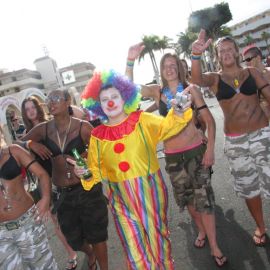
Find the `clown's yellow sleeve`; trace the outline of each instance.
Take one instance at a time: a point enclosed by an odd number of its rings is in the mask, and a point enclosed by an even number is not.
[[[92,173],[93,175],[90,181],[86,181],[82,179],[81,180],[82,185],[84,189],[88,191],[91,190],[94,185],[102,181],[102,177],[105,176],[105,172],[101,169],[105,166],[102,166],[102,160],[99,156],[98,141],[94,136],[91,136],[90,141],[88,148],[88,152],[87,163],[88,167]]]
[[[152,114],[146,113],[143,114],[144,120],[143,122],[145,126],[146,125],[149,130],[150,133],[153,134],[153,138],[151,138],[155,141],[162,141],[166,140],[175,135],[181,132],[187,125],[192,118],[192,110],[191,108],[187,110],[180,116],[174,113],[173,108],[172,110],[171,108],[166,117],[164,117]]]

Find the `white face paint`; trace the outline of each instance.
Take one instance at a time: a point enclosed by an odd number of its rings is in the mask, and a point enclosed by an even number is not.
[[[101,107],[102,109],[109,119],[112,118],[116,118],[121,116],[122,114],[124,118],[125,116],[124,107],[124,103],[125,103],[121,96],[119,91],[115,88],[114,87],[103,90],[102,90],[100,94],[100,99]]]

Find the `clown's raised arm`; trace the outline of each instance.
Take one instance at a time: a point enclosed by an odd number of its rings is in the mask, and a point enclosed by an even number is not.
[[[181,132],[192,118],[192,110],[187,108],[179,115],[173,107],[166,118],[137,110],[140,99],[139,86],[133,83],[126,77],[112,70],[103,72],[95,72],[82,94],[82,103],[84,107],[99,115],[105,123],[93,129],[91,136],[88,152],[88,166],[93,173],[93,177],[92,181],[84,182],[85,189],[91,189],[94,184],[99,182],[104,179],[115,182],[136,177],[147,172],[148,158],[151,162],[149,171],[156,171],[159,167],[156,155],[156,147],[158,142],[165,140]],[[120,166],[118,163],[119,157],[126,161]]]

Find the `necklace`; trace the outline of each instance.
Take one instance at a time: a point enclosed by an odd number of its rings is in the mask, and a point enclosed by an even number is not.
[[[71,118],[70,116],[68,127],[67,127],[62,143],[61,141],[58,129],[57,128],[55,124],[57,138],[59,147],[60,147],[61,152],[62,156],[65,161],[65,166],[67,178],[70,179],[71,177],[71,173],[70,173],[68,165],[66,160],[64,156],[64,150],[66,143],[67,138],[70,131],[71,123]]]
[[[170,87],[166,87],[162,89],[162,94],[166,97],[167,103],[166,101],[167,105],[166,103],[167,107],[167,110],[170,110],[171,108],[171,100],[175,98],[175,95],[172,94],[170,89],[168,88]],[[177,87],[177,89],[176,93],[180,93],[184,90],[183,85],[182,83],[179,83]]]

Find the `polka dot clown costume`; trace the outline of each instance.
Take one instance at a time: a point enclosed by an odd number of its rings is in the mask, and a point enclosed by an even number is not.
[[[167,222],[167,213],[168,199],[167,188],[160,170],[156,152],[156,148],[159,141],[163,141],[180,132],[192,118],[192,110],[188,108],[180,118],[171,108],[166,118],[136,110],[140,99],[139,88],[125,77],[111,70],[107,72],[95,72],[82,94],[82,105],[105,119],[107,118],[101,107],[99,98],[101,91],[110,87],[118,90],[124,102],[124,110],[128,117],[116,125],[103,124],[93,129],[88,150],[88,165],[93,174],[91,181],[82,181],[84,188],[89,191],[93,185],[102,181],[106,181],[107,193],[116,228],[125,252],[129,269],[159,270],[168,269],[174,269],[173,260],[171,256],[171,247]]]

